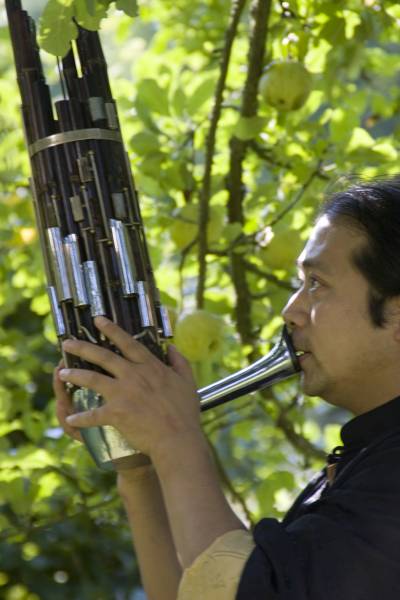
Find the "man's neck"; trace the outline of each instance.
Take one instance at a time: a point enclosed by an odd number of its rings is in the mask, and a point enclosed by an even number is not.
[[[385,384],[372,386],[361,386],[356,390],[351,390],[343,391],[333,394],[327,394],[324,398],[328,403],[341,407],[347,410],[355,416],[361,415],[374,409],[390,401],[394,398],[400,395],[400,382],[393,382],[393,385],[388,385],[388,381]]]

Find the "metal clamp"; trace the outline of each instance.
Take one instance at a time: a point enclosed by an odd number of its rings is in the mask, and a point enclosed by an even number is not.
[[[119,131],[96,128],[89,128],[85,129],[75,130],[54,134],[40,139],[28,146],[30,157],[32,157],[39,152],[52,147],[63,144],[82,141],[99,140],[113,141],[122,143],[122,138]]]

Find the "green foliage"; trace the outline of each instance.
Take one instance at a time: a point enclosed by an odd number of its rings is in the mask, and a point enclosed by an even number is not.
[[[72,19],[74,15],[74,9],[72,0],[50,0],[46,6],[42,16],[41,23],[39,41],[43,49],[60,56],[64,56],[70,48],[70,41],[76,39],[78,32],[77,26]]]
[[[71,41],[76,39],[78,32],[77,23],[84,28],[95,31],[99,29],[102,21],[107,15],[108,10],[111,4],[115,3],[111,0],[48,0],[43,10],[40,21],[39,42],[42,48],[51,54],[62,57],[69,51]],[[137,5],[136,0],[116,0],[115,5],[118,10],[123,11],[127,16],[134,17],[137,15]]]
[[[279,316],[295,277],[291,264],[273,265],[266,257],[269,233],[286,240],[289,231],[294,246],[305,241],[315,212],[325,192],[341,186],[348,176],[369,177],[398,172],[399,94],[397,77],[400,49],[398,41],[400,12],[397,4],[352,0],[346,3],[291,0],[285,10],[273,3],[265,63],[290,58],[302,61],[313,76],[313,90],[302,108],[283,114],[260,101],[257,114],[245,117],[239,113],[246,74],[250,18],[245,11],[234,43],[213,157],[210,203],[225,213],[223,232],[208,254],[204,309],[222,316],[228,325],[223,357],[198,370],[210,381],[244,366],[252,352],[266,352],[282,324]],[[1,554],[0,597],[11,598],[114,598],[138,584],[137,572],[112,475],[98,472],[83,448],[61,436],[54,415],[51,372],[58,359],[39,250],[27,182],[29,172],[20,119],[9,43],[5,26],[0,31],[0,460],[0,550]],[[173,215],[189,203],[198,203],[204,175],[210,119],[230,8],[229,0],[141,0],[138,18],[112,13],[109,0],[50,0],[42,14],[41,45],[50,52],[63,55],[76,31],[71,15],[82,25],[102,31],[114,95],[118,102],[125,141],[131,156],[156,277],[164,301],[179,314],[194,307],[198,270],[197,243],[178,250],[171,237]],[[320,467],[319,452],[337,444],[338,425],[347,416],[302,395],[294,381],[275,387],[268,398],[256,394],[204,415],[204,428],[215,445],[232,488],[235,507],[256,519],[263,515],[281,515],[307,477],[307,468]],[[230,260],[234,253],[246,258],[246,279],[249,289],[252,343],[242,343],[235,320],[236,300]],[[227,218],[229,153],[233,138],[246,142],[243,175],[243,222]],[[135,2],[126,1],[115,4],[129,15],[135,13]],[[278,425],[284,414],[294,436]],[[310,442],[309,453],[295,438]]]

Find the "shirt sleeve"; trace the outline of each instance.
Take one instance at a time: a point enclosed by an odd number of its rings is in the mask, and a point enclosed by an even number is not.
[[[394,600],[400,597],[400,571],[398,567],[400,558],[400,449],[390,449],[363,460],[342,483],[334,484],[329,492],[310,504],[302,515],[286,526],[274,519],[264,519],[257,524],[254,533],[255,546],[243,570],[239,584],[236,600],[331,600],[375,600],[379,598]]]
[[[218,538],[200,555],[196,559],[191,566],[185,569],[179,588],[177,600],[234,600],[236,594],[241,573],[248,558],[255,545],[251,533],[245,530],[233,530]]]

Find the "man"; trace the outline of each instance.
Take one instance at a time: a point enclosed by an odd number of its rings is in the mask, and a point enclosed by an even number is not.
[[[113,378],[86,371],[59,371],[55,376],[59,418],[71,434],[75,427],[113,424],[131,443],[150,456],[154,467],[118,473],[118,486],[125,503],[148,597],[152,600],[259,600],[392,600],[400,598],[400,298],[400,179],[395,179],[356,186],[327,200],[298,262],[301,281],[301,288],[291,297],[283,313],[297,350],[303,350],[301,380],[304,391],[350,411],[356,416],[342,428],[343,447],[329,457],[329,465],[304,490],[282,522],[267,518],[259,522],[252,536],[234,514],[223,496],[201,429],[195,386],[187,361],[173,348],[169,349],[172,369],[163,365],[113,323],[96,321],[97,326],[121,350],[123,358],[84,342],[65,342],[65,349],[104,368]],[[95,389],[107,399],[104,408],[74,416],[61,380]]]

